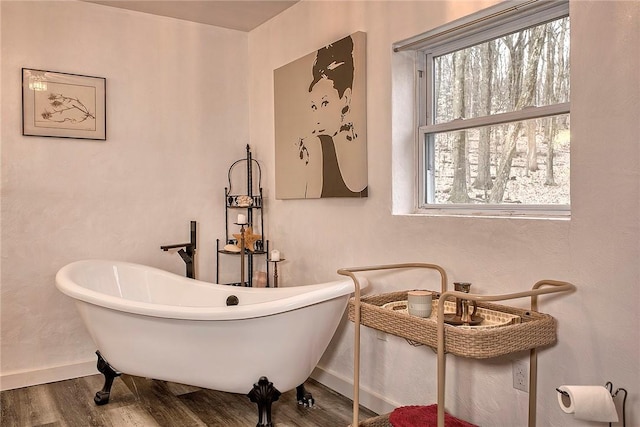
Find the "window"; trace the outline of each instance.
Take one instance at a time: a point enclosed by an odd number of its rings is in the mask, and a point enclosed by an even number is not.
[[[528,215],[541,212],[551,215],[568,215],[570,202],[570,188],[569,19],[567,2],[534,2],[505,3],[479,17],[471,17],[464,23],[427,34],[419,44],[418,52],[419,98],[419,186],[418,209],[428,211],[509,215]]]

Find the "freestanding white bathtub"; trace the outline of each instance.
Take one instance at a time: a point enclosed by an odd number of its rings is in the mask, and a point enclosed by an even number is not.
[[[261,377],[267,377],[279,391],[285,392],[302,384],[311,373],[328,345],[341,319],[354,286],[350,279],[314,285],[278,288],[248,288],[206,283],[143,265],[107,260],[88,260],[71,263],[60,269],[56,276],[58,290],[75,299],[81,316],[100,353],[113,368],[123,373],[186,384],[228,392],[247,393]],[[229,296],[237,296],[238,305],[226,306]]]

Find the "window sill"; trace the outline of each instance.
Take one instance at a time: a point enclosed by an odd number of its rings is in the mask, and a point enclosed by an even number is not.
[[[571,219],[571,213],[570,209],[547,209],[534,207],[519,209],[508,209],[501,206],[493,208],[487,208],[477,209],[466,207],[446,206],[448,207],[428,208],[421,208],[411,213],[405,215],[410,216],[443,217],[487,218],[496,219],[513,219],[536,220],[558,220],[567,221]]]

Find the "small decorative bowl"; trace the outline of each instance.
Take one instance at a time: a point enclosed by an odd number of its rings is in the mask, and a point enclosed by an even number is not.
[[[237,197],[237,205],[241,207],[248,207],[252,205],[253,204],[253,200],[250,196],[246,195],[242,195]]]
[[[240,253],[240,249],[237,245],[233,244],[226,244],[223,249],[228,252]]]

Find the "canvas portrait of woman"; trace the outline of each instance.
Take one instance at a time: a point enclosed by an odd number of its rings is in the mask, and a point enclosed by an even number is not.
[[[276,199],[289,199],[339,197],[366,197],[368,193],[367,175],[365,71],[365,33],[357,32],[322,48],[274,71],[276,175]]]

